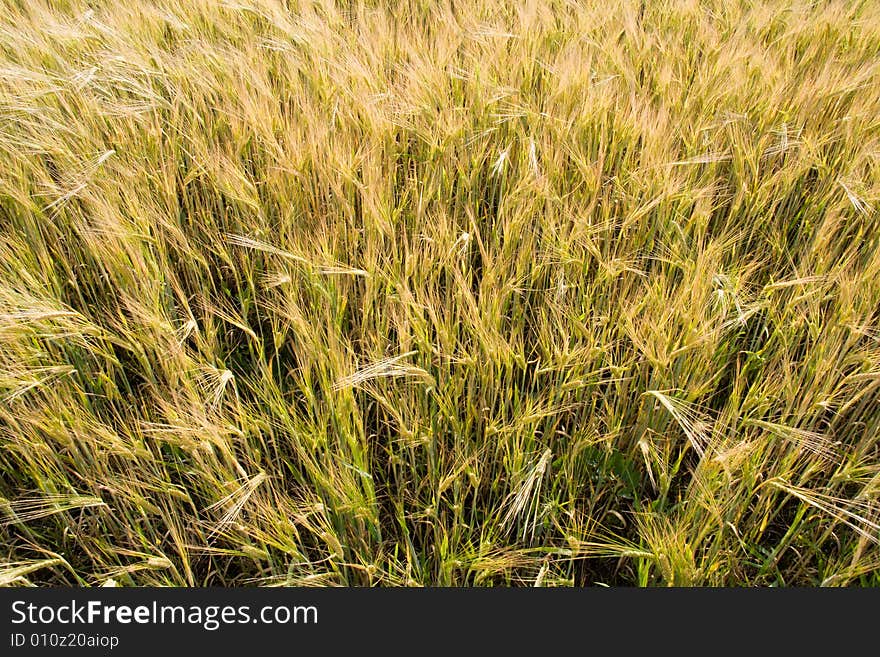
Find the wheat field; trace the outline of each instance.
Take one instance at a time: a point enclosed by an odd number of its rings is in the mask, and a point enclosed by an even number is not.
[[[160,0],[148,2],[0,1],[0,584],[98,586],[877,586],[880,582],[880,5],[872,0],[658,0],[404,1]]]

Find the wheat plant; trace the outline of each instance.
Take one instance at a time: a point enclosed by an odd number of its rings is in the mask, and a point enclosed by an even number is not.
[[[423,0],[334,2],[330,0],[0,0],[0,585],[332,586],[880,585],[880,4],[872,0]]]

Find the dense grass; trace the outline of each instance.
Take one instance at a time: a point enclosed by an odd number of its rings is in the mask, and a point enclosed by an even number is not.
[[[875,0],[672,0],[319,2],[171,0],[135,3],[1,0],[0,58],[0,584],[161,585],[879,585],[880,573],[880,6]]]

